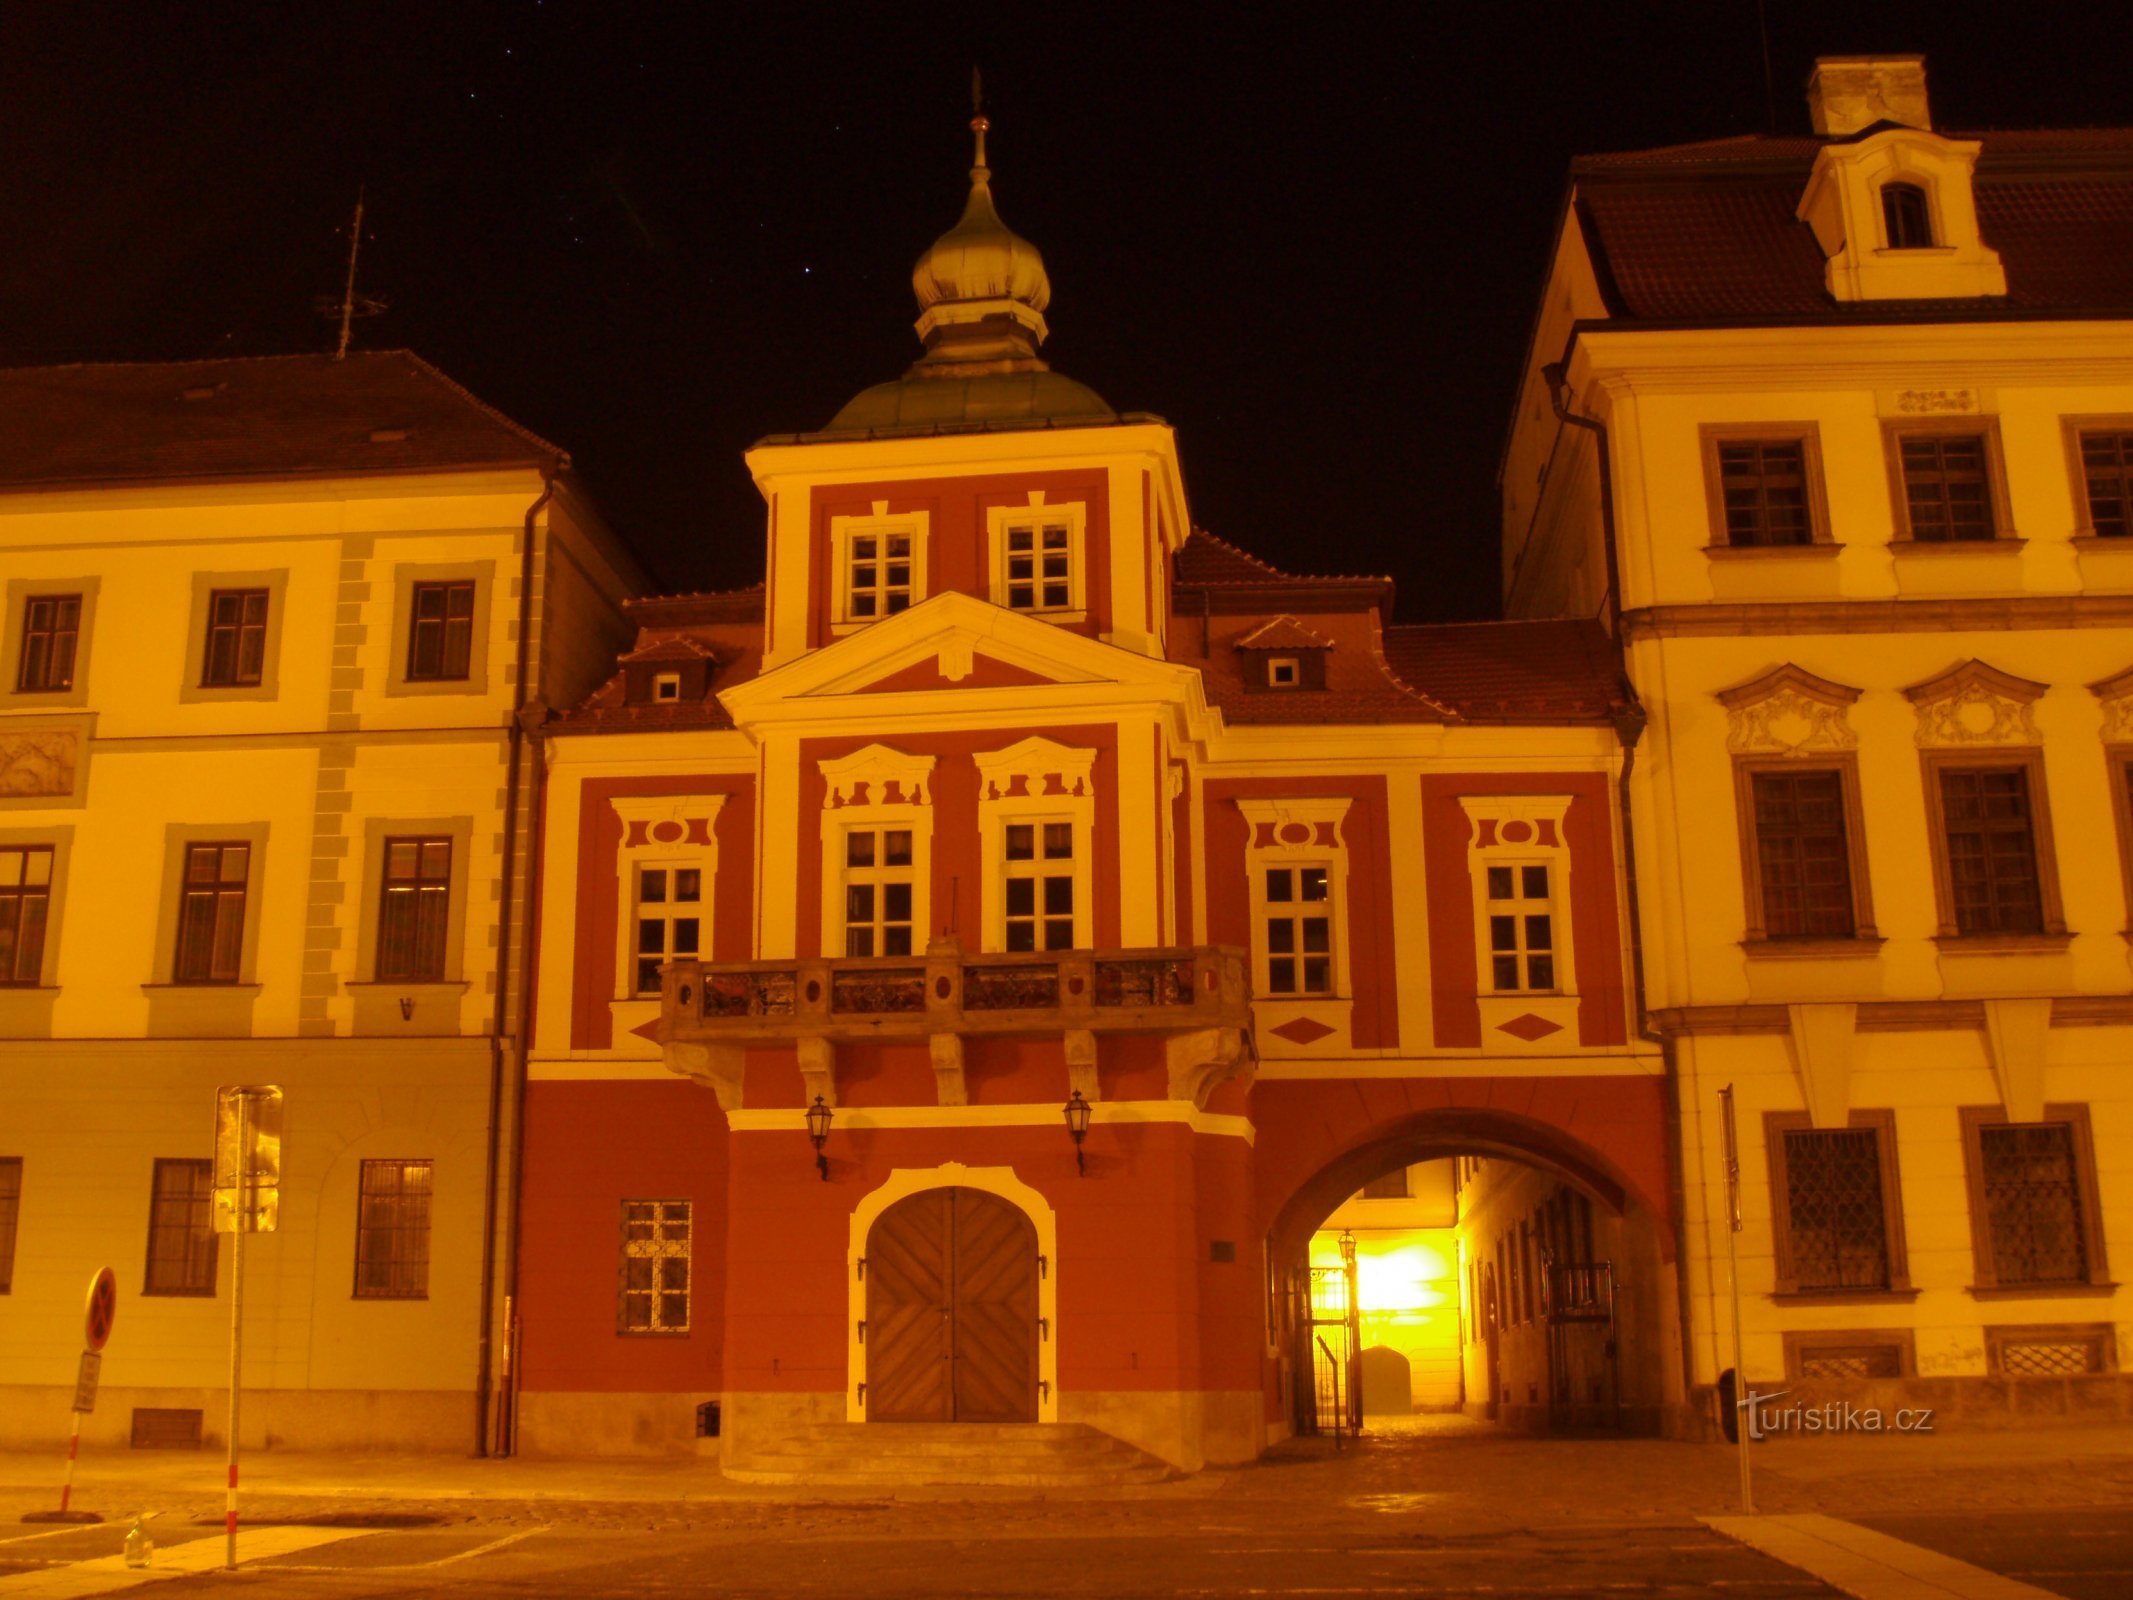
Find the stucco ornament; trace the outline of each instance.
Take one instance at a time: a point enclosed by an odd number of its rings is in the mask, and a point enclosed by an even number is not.
[[[2031,706],[2049,686],[2015,677],[1974,659],[1904,691],[1918,711],[1917,743],[1922,747],[2015,746],[2041,743]]]
[[[68,797],[74,793],[80,753],[80,734],[73,730],[45,730],[0,733],[0,798]]]
[[[1824,679],[1789,663],[1717,696],[1729,713],[1728,748],[1733,754],[1799,756],[1851,750],[1857,746],[1857,734],[1849,726],[1847,712],[1862,691]]]
[[[2133,744],[2133,667],[2088,686],[2101,702],[2102,718],[2101,739],[2108,744]]]

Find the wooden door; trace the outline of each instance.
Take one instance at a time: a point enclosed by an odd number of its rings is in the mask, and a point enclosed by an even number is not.
[[[1485,1343],[1485,1370],[1487,1389],[1484,1413],[1486,1419],[1495,1420],[1499,1417],[1501,1388],[1500,1365],[1500,1329],[1498,1287],[1493,1266],[1485,1263],[1482,1270],[1483,1296],[1482,1321]]]
[[[1035,1421],[1037,1364],[1037,1256],[1034,1230],[1025,1214],[996,1196],[972,1189],[948,1188],[923,1191],[893,1205],[876,1221],[867,1241],[867,1415],[877,1422]]]

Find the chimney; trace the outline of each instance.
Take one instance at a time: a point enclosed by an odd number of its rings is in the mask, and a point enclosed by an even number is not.
[[[1815,133],[1837,137],[1850,136],[1885,120],[1928,131],[1931,127],[1923,55],[1879,55],[1867,56],[1818,57],[1807,86],[1810,115]]]

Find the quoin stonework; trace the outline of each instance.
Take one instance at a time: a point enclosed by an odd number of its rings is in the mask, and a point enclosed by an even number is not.
[[[42,1440],[67,1408],[80,1287],[107,1260],[132,1298],[91,1434],[153,1444],[215,1436],[226,1292],[202,1179],[218,1082],[281,1082],[289,1126],[283,1230],[258,1242],[255,1441],[545,1453],[716,1451],[737,1477],[831,1483],[922,1444],[965,1474],[1105,1482],[1251,1460],[1279,1439],[1449,1408],[1511,1428],[1703,1433],[1732,1338],[1716,1091],[1733,1084],[1743,1116],[1745,1377],[1813,1404],[1932,1408],[1936,1427],[2125,1410],[2111,1247],[2128,1249],[2133,888],[2133,133],[1950,133],[1933,127],[1921,61],[1825,59],[1809,88],[1816,132],[1587,158],[1574,167],[1502,463],[1505,622],[1399,625],[1387,577],[1288,573],[1193,519],[1174,433],[1053,369],[1043,256],[999,219],[982,117],[962,216],[913,271],[920,355],[811,431],[766,436],[746,456],[766,509],[764,580],[739,592],[654,595],[554,448],[402,353],[0,373],[0,1433]]]

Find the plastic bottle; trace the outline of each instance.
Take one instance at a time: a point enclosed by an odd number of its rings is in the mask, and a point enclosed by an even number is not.
[[[136,1518],[124,1541],[124,1555],[125,1565],[130,1568],[147,1568],[150,1564],[154,1547],[152,1539],[143,1528],[145,1513]]]

